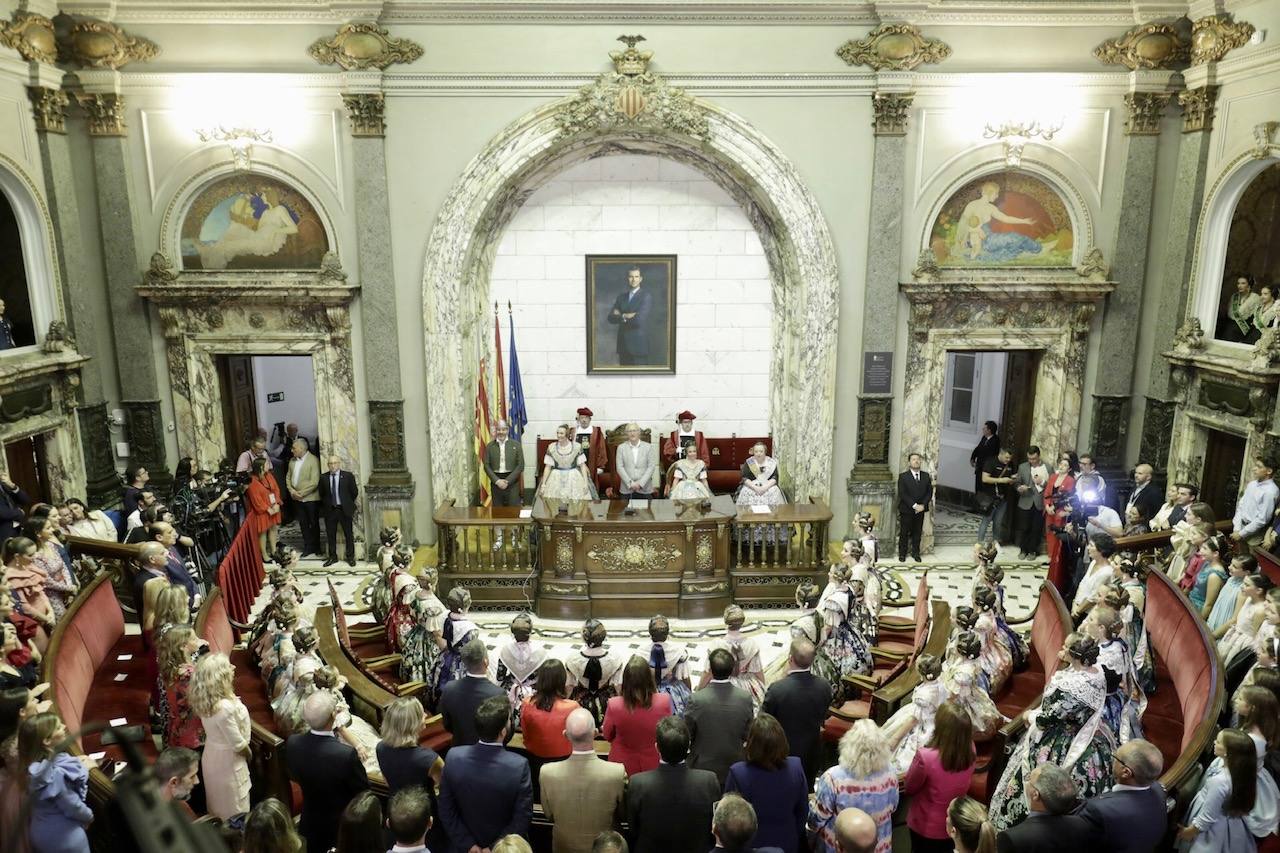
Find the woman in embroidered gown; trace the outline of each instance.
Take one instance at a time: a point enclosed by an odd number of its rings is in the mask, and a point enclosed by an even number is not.
[[[383,527],[379,533],[380,546],[377,552],[377,573],[370,592],[370,603],[371,611],[376,621],[386,624],[391,607],[392,595],[390,580],[393,569],[393,555],[402,538],[400,527]]]
[[[839,703],[844,695],[843,676],[870,673],[873,666],[867,638],[870,620],[864,604],[862,584],[852,578],[852,568],[843,564],[834,564],[829,571],[829,584],[818,609],[823,623],[813,667],[814,674],[826,678],[833,690],[833,702]]]
[[[751,449],[752,455],[740,468],[741,484],[736,497],[736,504],[740,506],[775,506],[786,503],[786,498],[778,484],[779,467],[776,459],[767,455],[765,445],[757,442]]]
[[[500,644],[494,657],[492,679],[507,692],[513,711],[517,728],[519,723],[520,709],[524,702],[534,695],[538,668],[547,656],[546,649],[530,642],[533,628],[531,617],[526,613],[521,613],[514,618],[510,626],[511,635]]]
[[[954,658],[943,663],[941,681],[947,694],[945,698],[957,704],[969,714],[973,727],[973,737],[976,742],[990,740],[1006,721],[982,683],[982,672],[979,660],[983,644],[975,633],[967,631],[954,640]]]
[[[607,631],[603,623],[596,619],[589,619],[583,624],[582,635],[583,645],[564,662],[568,674],[570,698],[591,712],[596,722],[597,727],[601,726],[609,699],[617,695],[621,687],[622,674],[627,657],[616,653],[604,644],[607,639]]]
[[[318,639],[315,629],[311,627],[302,627],[295,630],[291,642],[295,653],[286,673],[281,678],[283,686],[278,696],[271,705],[277,724],[283,732],[293,733],[304,729],[301,711],[304,701],[314,690],[313,675],[324,664],[317,652]]]
[[[556,441],[549,445],[543,459],[544,468],[537,495],[548,502],[587,500],[592,500],[590,485],[591,479],[581,447],[570,439],[572,432],[567,425],[562,424],[556,428]]]
[[[335,668],[331,666],[321,666],[313,675],[315,690],[329,693],[333,697],[335,704],[335,734],[356,750],[367,772],[380,772],[376,751],[380,736],[368,721],[357,715],[352,714],[342,689],[345,683]]]
[[[944,651],[944,666],[962,659],[957,647],[959,638],[968,632],[973,632],[975,628],[979,614],[975,608],[969,605],[959,605],[952,613],[953,628]],[[981,688],[986,689],[986,677],[979,667],[979,681]]]
[[[899,775],[905,774],[919,748],[929,742],[933,735],[935,714],[941,703],[947,700],[947,691],[941,680],[942,662],[932,654],[922,654],[917,658],[916,665],[919,681],[912,694],[911,702],[898,709],[886,722],[883,729],[893,750],[893,763]]]
[[[1259,573],[1252,575],[1243,582],[1241,589],[1241,604],[1234,619],[1218,643],[1217,647],[1221,660],[1228,664],[1236,654],[1245,651],[1252,650],[1259,631],[1265,618],[1266,600],[1267,593],[1275,586],[1268,576]]]
[[[296,653],[292,641],[293,634],[300,626],[297,608],[289,597],[277,603],[273,627],[263,637],[266,647],[260,657],[260,671],[266,680],[268,688],[268,695],[274,699],[283,687],[282,677],[286,672],[291,664]]]
[[[696,443],[685,446],[683,458],[674,462],[673,473],[674,481],[670,494],[671,500],[699,500],[712,498],[712,494],[707,482],[708,478],[706,463],[699,459]]]
[[[1025,779],[1037,765],[1054,763],[1071,773],[1081,799],[1088,799],[1108,789],[1113,783],[1111,764],[1112,744],[1102,719],[1106,693],[1106,678],[1101,667],[1097,666],[1099,651],[1097,642],[1076,632],[1066,638],[1058,660],[1068,665],[1053,674],[1044,692],[1041,706],[1028,713],[1028,728],[1014,749],[996,788],[990,807],[991,822],[1001,832],[1027,817],[1028,807],[1024,793]]]
[[[1257,562],[1251,556],[1241,555],[1233,558],[1228,565],[1228,576],[1206,620],[1209,629],[1213,632],[1215,639],[1220,639],[1227,631],[1243,601],[1240,595],[1245,578],[1257,571]]]
[[[414,621],[410,603],[418,590],[418,580],[409,572],[413,559],[413,551],[407,546],[402,544],[396,547],[391,559],[392,568],[388,575],[388,583],[391,594],[390,606],[385,624],[388,648],[392,653],[401,652],[405,636],[412,629]]]
[[[462,661],[462,649],[468,642],[480,636],[480,628],[467,617],[473,599],[468,590],[462,587],[454,587],[447,594],[445,603],[449,611],[442,628],[442,635],[446,645],[443,649],[435,683],[433,687],[433,695],[438,697],[449,682],[466,676],[466,668]]]
[[[868,616],[866,638],[869,644],[874,644],[878,635],[878,623],[882,602],[882,586],[880,576],[867,555],[861,539],[847,536],[843,541],[841,562],[852,570],[851,580],[862,583],[863,592],[862,600]]]
[[[423,567],[413,594],[409,601],[409,610],[413,621],[412,626],[403,636],[401,667],[402,681],[417,681],[426,685],[421,697],[425,705],[434,710],[440,696],[433,691],[437,681],[444,651],[447,646],[443,633],[447,609],[435,593],[439,575],[434,567]]]
[[[1276,300],[1273,286],[1263,285],[1258,291],[1258,305],[1252,317],[1253,330],[1250,336],[1251,342],[1256,342],[1261,336],[1262,330],[1275,327],[1280,319],[1280,301]]]
[[[763,700],[765,690],[762,658],[757,641],[742,632],[746,614],[739,605],[730,605],[725,609],[723,617],[726,628],[724,637],[713,641],[708,647],[708,653],[715,648],[725,649],[733,655],[735,664],[731,682],[751,695],[757,711]],[[704,686],[710,681],[711,675],[709,667],[703,673],[700,685]]]
[[[57,619],[61,618],[79,588],[65,552],[55,534],[55,525],[49,517],[28,519],[23,526],[22,535],[36,543],[37,550],[32,561],[44,575],[44,590]]]
[[[1124,624],[1114,605],[1128,604],[1127,593],[1112,587],[1116,595],[1108,594],[1105,603],[1096,607],[1082,626],[1083,632],[1099,644],[1099,663],[1105,675],[1107,692],[1103,712],[1103,722],[1108,727],[1113,743],[1122,744],[1142,736],[1141,715],[1145,710],[1146,700],[1138,686],[1131,653],[1125,638]]]
[[[858,530],[865,556],[870,566],[878,565],[878,538],[874,535],[875,520],[870,512],[861,512],[856,515],[855,524]]]
[[[1138,683],[1145,696],[1155,691],[1156,683],[1154,660],[1150,650],[1149,635],[1145,625],[1146,582],[1150,571],[1150,564],[1147,559],[1135,559],[1131,554],[1123,554],[1115,564],[1120,574],[1120,587],[1128,597],[1128,605],[1118,610],[1126,628],[1126,641],[1132,654],[1133,664]]]
[[[817,646],[821,635],[822,619],[816,608],[821,598],[821,592],[815,583],[806,578],[797,585],[795,593],[796,606],[802,613],[793,620],[775,643],[779,647],[789,648],[790,641],[798,637],[804,637]],[[767,686],[787,675],[788,670],[787,655],[778,655],[768,666],[765,673],[765,682]]]
[[[1069,581],[1071,568],[1064,564],[1063,545],[1058,535],[1051,529],[1051,525],[1062,526],[1070,514],[1069,506],[1060,508],[1055,501],[1073,492],[1075,483],[1070,455],[1062,452],[1058,457],[1055,472],[1047,479],[1043,493],[1045,520],[1046,553],[1049,557],[1049,566],[1047,578],[1060,592],[1064,592]]]
[[[995,591],[996,595],[995,613],[999,638],[1009,650],[1012,661],[1013,673],[1025,670],[1029,662],[1029,651],[1025,639],[1008,624],[1005,608],[1005,590],[1003,585],[1004,571],[993,559],[981,564],[982,585],[986,585]]]
[[[986,678],[987,689],[992,694],[998,694],[1011,674],[1013,667],[1012,655],[1000,633],[997,616],[997,597],[994,590],[987,586],[979,586],[973,596],[973,604],[978,613],[978,618],[973,631],[980,639],[982,646],[979,663]]]
[[[648,628],[651,641],[651,645],[647,659],[654,676],[657,690],[669,696],[673,715],[682,717],[692,693],[688,661],[689,653],[686,647],[671,647],[669,641],[670,623],[665,616],[655,615],[649,622]]]

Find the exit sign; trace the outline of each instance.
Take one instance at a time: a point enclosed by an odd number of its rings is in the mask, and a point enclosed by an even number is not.
[[[285,392],[281,391],[277,392],[268,393],[267,398],[267,402],[270,403],[283,402],[285,399]]]

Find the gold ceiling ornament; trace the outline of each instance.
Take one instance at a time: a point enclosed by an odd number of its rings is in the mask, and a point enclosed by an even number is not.
[[[587,552],[587,558],[599,562],[604,571],[634,573],[663,571],[668,568],[670,562],[683,556],[681,551],[660,539],[656,540],[644,537],[636,536],[611,539]]]
[[[626,50],[609,52],[614,64],[614,71],[602,74],[591,84],[581,88],[566,108],[557,113],[556,120],[561,132],[567,135],[619,127],[632,128],[660,127],[697,138],[705,137],[709,129],[705,110],[697,106],[693,98],[683,90],[668,85],[666,80],[648,68],[653,52],[637,50],[636,44],[646,39],[641,35],[623,35],[617,39],[626,45]]]
[[[122,95],[111,93],[91,93],[79,92],[75,96],[77,102],[87,115],[88,121],[88,131],[91,136],[126,136],[126,130],[124,119],[124,99]]]
[[[1104,64],[1124,66],[1130,70],[1173,69],[1185,67],[1190,55],[1190,44],[1185,31],[1185,22],[1180,26],[1175,22],[1154,22],[1132,28],[1119,38],[1106,40],[1094,49],[1093,55]]]
[[[925,38],[918,28],[910,24],[882,24],[864,38],[849,41],[836,50],[836,54],[849,65],[865,65],[875,70],[913,70],[923,63],[936,64],[951,56],[951,47],[940,40]]]
[[[321,65],[336,64],[344,70],[363,70],[372,69],[383,70],[395,63],[411,63],[423,55],[423,47],[407,38],[392,37],[386,29],[374,23],[360,22],[350,22],[339,27],[335,36],[327,40],[319,39],[308,48],[308,54]]]
[[[1191,64],[1194,66],[1222,60],[1230,51],[1247,44],[1255,31],[1254,25],[1244,22],[1232,22],[1227,15],[1211,15],[1198,20],[1193,23],[1191,42]]]
[[[875,135],[905,135],[907,131],[910,108],[913,101],[913,93],[875,93],[872,100],[873,112],[873,131]]]
[[[0,21],[0,45],[15,49],[25,60],[49,64],[55,63],[57,56],[57,45],[53,21],[39,14],[18,11],[14,13],[12,21]]]
[[[61,61],[82,67],[116,70],[132,62],[151,60],[161,51],[156,44],[145,38],[131,36],[113,23],[89,19],[77,19],[58,41],[59,57]]]
[[[66,108],[70,102],[66,93],[60,89],[32,86],[28,90],[33,110],[33,115],[37,131],[65,134]]]
[[[1127,111],[1124,129],[1125,134],[1133,136],[1148,135],[1159,135],[1164,111],[1171,99],[1172,94],[1155,92],[1133,92],[1125,95],[1124,100]]]

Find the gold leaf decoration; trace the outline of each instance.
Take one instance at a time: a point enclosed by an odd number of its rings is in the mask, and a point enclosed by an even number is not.
[[[1173,69],[1185,66],[1190,54],[1190,44],[1185,34],[1185,22],[1181,28],[1177,24],[1155,22],[1132,28],[1117,39],[1108,39],[1094,49],[1093,54],[1102,64],[1121,65],[1131,70],[1148,69]]]
[[[875,70],[913,70],[924,63],[935,64],[940,63],[951,55],[951,48],[941,40],[925,38],[918,28],[910,24],[882,24],[862,39],[850,40],[836,50],[836,54],[849,65],[865,65]]]
[[[390,36],[389,31],[373,23],[352,22],[342,25],[331,39],[319,39],[308,48],[309,55],[319,63],[325,65],[335,64],[345,70],[385,69],[395,63],[410,63],[423,56],[423,48],[412,40]]]
[[[131,36],[119,27],[111,23],[89,19],[82,19],[75,22],[58,42],[59,60],[82,67],[116,70],[132,62],[150,60],[159,54],[159,47],[148,39]]]
[[[57,60],[57,47],[53,22],[48,18],[38,14],[18,11],[14,13],[13,21],[0,21],[0,44],[16,50],[25,60],[51,64]]]
[[[660,540],[654,540],[642,537],[617,537],[591,549],[587,554],[588,558],[599,563],[606,572],[630,573],[653,572],[665,570],[672,561],[682,557],[682,551]]]

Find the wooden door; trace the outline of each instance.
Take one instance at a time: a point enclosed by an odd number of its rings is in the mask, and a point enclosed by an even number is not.
[[[1008,352],[1000,431],[1002,446],[1012,450],[1014,463],[1018,464],[1025,456],[1026,449],[1031,442],[1036,384],[1042,352],[1038,350],[1016,350]],[[1042,448],[1042,452],[1052,455],[1058,451],[1054,448]]]
[[[1243,477],[1248,477],[1249,473],[1242,473],[1246,446],[1245,437],[1215,430],[1208,430],[1201,489],[1201,499],[1213,508],[1218,519],[1231,518],[1234,513]]]
[[[218,369],[227,457],[234,462],[247,447],[251,438],[256,434],[259,426],[257,422],[256,401],[252,356],[223,356],[218,358]]]
[[[5,444],[5,453],[7,469],[11,480],[25,491],[33,503],[47,502],[49,498],[44,476],[46,459],[44,441],[40,435],[21,439]]]

